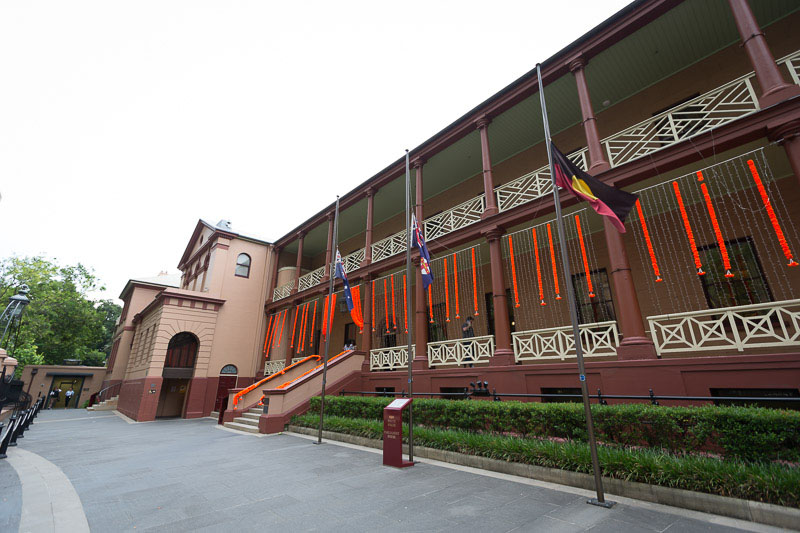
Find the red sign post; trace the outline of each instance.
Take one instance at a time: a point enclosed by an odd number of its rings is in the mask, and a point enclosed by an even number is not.
[[[402,411],[411,405],[412,399],[396,399],[384,409],[383,455],[383,464],[389,466],[401,468],[413,466],[414,462],[403,460],[402,439]]]

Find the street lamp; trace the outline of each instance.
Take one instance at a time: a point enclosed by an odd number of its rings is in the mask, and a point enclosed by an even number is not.
[[[27,285],[23,284],[19,289],[17,294],[10,297],[8,305],[0,316],[0,326],[5,320],[5,326],[0,341],[0,348],[7,348],[13,336],[14,340],[14,347],[16,347],[16,343],[21,325],[22,315],[25,308],[30,302],[28,297],[29,289]],[[6,366],[4,363],[0,377],[0,384],[5,380]],[[9,356],[14,355],[9,352]]]

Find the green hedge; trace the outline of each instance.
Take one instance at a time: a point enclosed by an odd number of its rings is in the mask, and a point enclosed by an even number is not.
[[[593,405],[592,410],[598,441],[610,445],[661,448],[674,453],[693,452],[710,452],[733,458],[751,461],[784,460],[794,462],[800,461],[800,412],[748,407],[670,407],[645,404],[622,404],[606,406]],[[414,399],[414,423],[427,427],[526,437],[557,438],[582,441],[587,439],[582,405],[573,403],[462,401],[431,399]],[[326,415],[381,421],[383,409],[392,398],[328,397],[326,401]],[[319,413],[319,398],[311,398],[311,412]]]
[[[800,469],[774,464],[748,463],[736,460],[724,461],[705,457],[673,455],[662,451],[641,449],[630,449],[602,446],[597,449],[604,476],[620,479],[771,503],[800,508]],[[415,445],[509,461],[586,473],[591,473],[591,460],[588,444],[573,441],[555,442],[453,430],[435,429],[415,426],[414,435]],[[382,421],[326,416],[324,426],[326,430],[377,439],[382,438]],[[316,428],[319,421],[318,415],[307,414],[293,419],[292,424]],[[404,436],[408,427],[404,424]]]

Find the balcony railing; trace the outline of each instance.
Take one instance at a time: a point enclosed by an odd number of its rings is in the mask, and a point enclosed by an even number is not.
[[[602,140],[601,143],[612,167],[619,166],[708,131],[759,110],[758,101],[752,84],[755,74],[750,73],[669,110],[641,122]],[[494,189],[499,210],[506,211],[552,193],[552,183],[548,165],[513,180]],[[463,228],[478,221],[485,207],[484,195],[482,194],[423,221],[426,239],[431,241]],[[392,235],[372,244],[372,261],[377,262],[404,252],[406,244],[406,231],[402,230]],[[782,58],[778,62],[786,66],[794,83],[800,84],[800,50]],[[583,148],[567,157],[584,170],[588,168],[587,149]],[[363,259],[363,249],[346,257],[354,259],[349,263],[356,270]],[[278,288],[272,301],[288,297],[292,285],[278,297]],[[321,274],[314,283],[300,289],[309,288],[319,283]],[[354,256],[360,252],[362,256],[357,260]],[[346,271],[352,272],[346,261]]]
[[[428,363],[430,367],[435,367],[449,365],[462,365],[488,362],[494,353],[495,344],[493,335],[433,342],[429,342],[427,346],[428,356]]]
[[[687,353],[702,351],[721,351],[727,349],[734,349],[741,352],[747,349],[800,346],[800,300],[791,300],[653,316],[648,317],[651,335],[658,354],[682,352]]]
[[[342,259],[345,271],[348,273],[352,272],[360,268],[362,263],[365,258],[365,250],[366,249],[362,248],[346,256]]]
[[[275,288],[273,292],[273,301],[280,300],[289,296],[293,287],[293,282],[289,282]]]
[[[408,355],[406,346],[393,347],[374,349],[370,351],[370,371],[393,370],[403,369],[407,368]],[[415,347],[412,345],[412,355],[415,355]]]
[[[302,291],[315,286],[319,284],[324,274],[325,269],[324,265],[300,277],[298,285],[300,291]]]
[[[515,361],[522,362],[572,358],[576,358],[575,344],[571,325],[552,328],[516,332],[512,333],[513,346],[515,355]],[[616,322],[611,321],[596,323],[580,325],[581,344],[584,357],[614,356],[619,342],[619,335]]]
[[[267,376],[279,372],[284,369],[285,365],[285,361],[266,361],[265,364],[264,375]]]

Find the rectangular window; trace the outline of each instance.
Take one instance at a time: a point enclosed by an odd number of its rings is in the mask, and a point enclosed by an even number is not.
[[[765,277],[751,237],[742,238],[725,242],[731,265],[735,267],[734,277],[726,278],[720,250],[718,244],[714,244],[698,247],[701,261],[706,274],[699,277],[709,308],[732,307],[774,301]]]
[[[343,343],[346,345],[351,344],[355,344],[356,340],[356,335],[358,330],[355,324],[353,322],[344,325],[344,339]]]
[[[585,273],[573,274],[572,279],[576,299],[579,323],[584,324],[611,321],[616,320],[611,290],[606,269],[600,269],[589,272],[594,293],[594,297],[589,296],[588,284]]]
[[[441,387],[440,392],[446,394],[440,397],[443,399],[460,400],[468,398],[468,387]]]
[[[376,387],[375,392],[380,393],[379,396],[384,396],[393,397],[395,392],[395,387]]]
[[[427,308],[428,318],[428,342],[434,342],[447,340],[446,323],[446,314],[445,303],[437,303],[433,305],[433,317],[434,321],[430,323],[430,308]]]
[[[727,388],[710,388],[710,395],[714,397],[761,398],[800,398],[800,390],[796,389],[781,389],[741,388],[737,389]],[[714,405],[730,405],[743,406],[747,405],[779,409],[787,409],[800,410],[800,401],[769,401],[747,400],[715,400]]]
[[[581,392],[581,388],[541,388],[541,394],[575,395],[580,397],[550,397],[542,398],[542,402],[547,403],[582,403]]]

